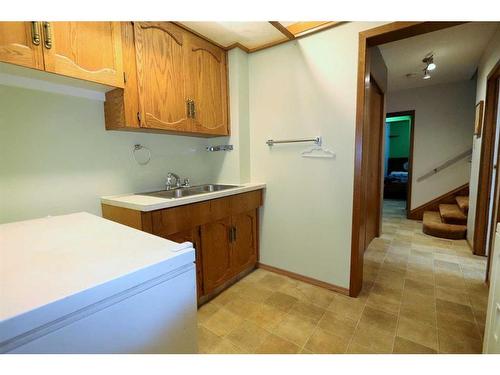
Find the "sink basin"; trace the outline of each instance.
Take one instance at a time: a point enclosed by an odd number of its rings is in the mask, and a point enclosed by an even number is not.
[[[236,185],[205,184],[197,186],[176,188],[171,190],[164,190],[152,192],[144,193],[140,193],[137,195],[144,195],[157,197],[171,199],[180,198],[188,196],[197,195],[220,191],[240,187]]]

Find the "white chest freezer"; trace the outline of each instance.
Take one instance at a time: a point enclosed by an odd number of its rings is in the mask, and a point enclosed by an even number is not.
[[[190,243],[179,244],[85,213],[72,214],[0,225],[0,353],[197,353],[196,318],[196,283],[194,250]]]

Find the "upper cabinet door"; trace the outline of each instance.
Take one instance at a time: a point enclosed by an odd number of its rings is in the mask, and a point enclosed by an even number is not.
[[[121,88],[124,84],[120,22],[42,22],[43,36],[42,42],[43,46],[45,66],[46,71]]]
[[[188,38],[188,47],[187,49],[189,72],[187,79],[189,83],[189,96],[194,102],[194,109],[191,114],[192,120],[192,132],[201,133],[213,135],[229,135],[227,107],[227,83],[226,60],[226,52],[220,48],[192,34],[186,34]]]
[[[41,22],[0,22],[0,61],[37,69],[44,69],[41,32]]]
[[[141,123],[142,127],[162,129],[177,131],[189,131],[188,106],[185,85],[186,67],[185,56],[185,48],[186,38],[183,30],[169,22],[135,22],[135,39],[137,74]]]

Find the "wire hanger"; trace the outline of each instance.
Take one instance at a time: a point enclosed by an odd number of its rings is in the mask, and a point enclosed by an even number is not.
[[[315,146],[313,146],[301,152],[301,156],[303,157],[310,158],[335,158],[335,153],[330,150],[329,149],[322,146],[322,141],[321,136]]]

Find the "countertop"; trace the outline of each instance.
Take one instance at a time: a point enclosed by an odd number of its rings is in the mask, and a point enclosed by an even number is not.
[[[109,196],[101,197],[101,203],[145,212],[150,211],[178,206],[228,196],[265,188],[267,184],[261,183],[245,183],[235,188],[214,192],[171,199],[135,194],[125,194],[113,196]]]
[[[103,299],[109,291],[102,288],[120,279],[120,287],[127,288],[138,280],[157,276],[194,262],[194,251],[190,243],[180,244],[83,212],[72,214],[4,224],[0,226],[0,323],[15,317],[65,299],[85,291],[99,289],[103,292],[98,296]],[[134,275],[128,286],[126,282],[130,275]]]

